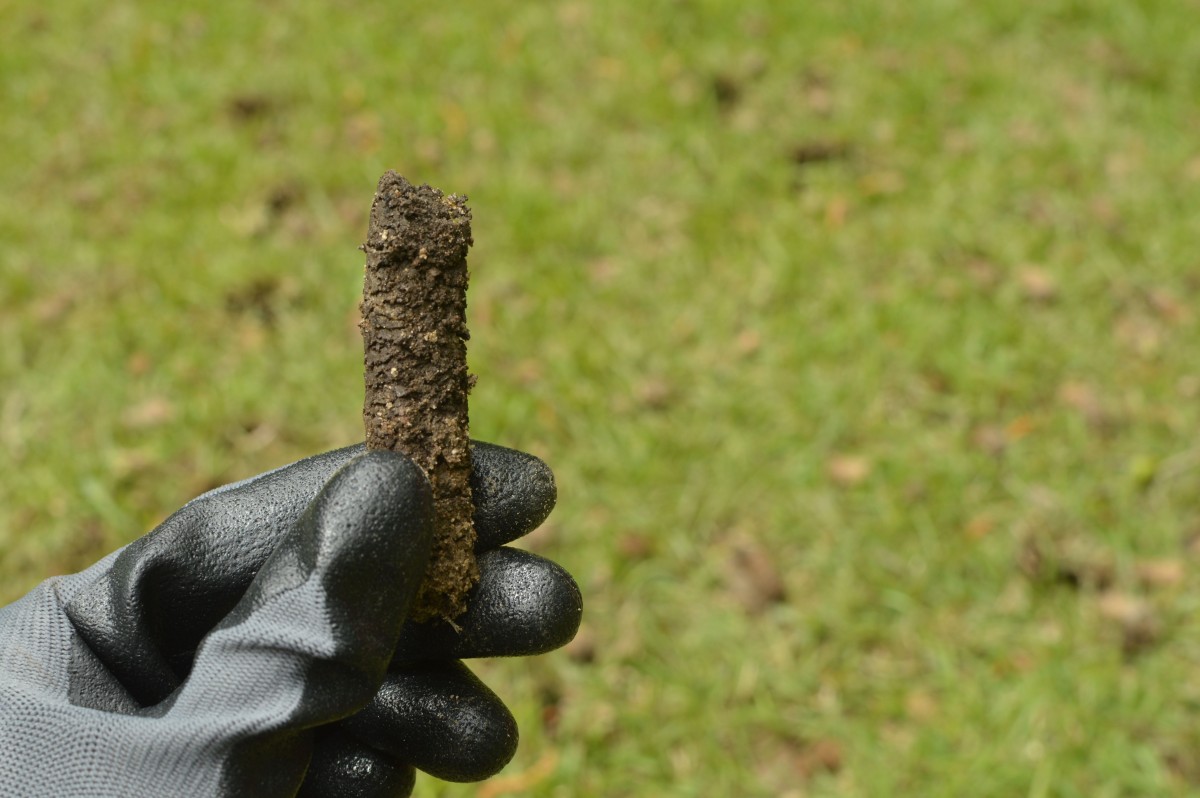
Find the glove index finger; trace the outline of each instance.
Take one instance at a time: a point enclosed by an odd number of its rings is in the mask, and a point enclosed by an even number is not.
[[[524,536],[539,526],[549,515],[556,503],[557,489],[552,471],[541,459],[527,453],[488,443],[472,441],[472,465],[471,486],[475,510],[474,519],[477,535],[476,551],[483,551],[496,548]]]

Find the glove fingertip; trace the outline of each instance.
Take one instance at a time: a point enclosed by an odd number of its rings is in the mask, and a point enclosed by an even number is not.
[[[510,762],[517,749],[519,734],[515,718],[500,699],[461,662],[444,661],[409,665],[392,671],[368,708],[342,722],[342,728],[373,747],[411,763],[418,769],[445,781],[464,782],[479,781],[496,774]]]
[[[487,443],[472,442],[472,473],[471,486],[476,508],[474,519],[478,535],[477,550],[492,549],[521,537],[538,527],[551,513],[557,501],[557,487],[553,473],[545,462],[531,454]]]
[[[415,785],[415,769],[409,764],[396,761],[391,757],[366,745],[335,729],[329,729],[317,737],[310,765],[297,798],[398,798],[411,795]]]

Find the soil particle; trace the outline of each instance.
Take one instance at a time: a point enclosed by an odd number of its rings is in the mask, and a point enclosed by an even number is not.
[[[381,177],[372,206],[367,240],[363,247],[367,257],[360,325],[364,341],[364,421],[368,448],[402,452],[422,467],[433,487],[436,530],[430,564],[411,616],[418,621],[439,617],[451,621],[466,609],[466,595],[479,579],[475,558],[467,395],[472,382],[466,367],[466,324],[467,252],[473,241],[466,197],[447,195],[427,185],[417,187],[391,170]]]

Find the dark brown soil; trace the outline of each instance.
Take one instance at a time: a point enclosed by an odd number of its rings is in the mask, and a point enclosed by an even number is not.
[[[367,448],[395,450],[411,458],[424,470],[433,487],[436,529],[431,561],[412,616],[419,621],[439,617],[450,621],[466,610],[465,596],[479,579],[475,559],[467,396],[471,383],[466,364],[466,327],[467,252],[473,241],[466,197],[448,196],[427,185],[416,187],[391,170],[380,179],[372,206],[367,240],[363,248],[367,255],[362,308],[365,392],[364,415]]]

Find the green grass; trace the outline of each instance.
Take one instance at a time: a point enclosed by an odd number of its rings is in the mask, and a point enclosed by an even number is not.
[[[418,794],[452,796],[1200,796],[1200,321],[1200,32],[1197,2],[898,3],[460,3],[451,13],[326,2],[207,5],[0,2],[0,543],[4,599],[15,598],[48,574],[77,569],[143,532],[197,492],[360,437],[360,345],[353,323],[373,181],[386,168],[470,196],[476,219],[471,302],[474,436],[541,454],[557,471],[561,505],[530,545],[568,566],[585,590],[587,651],[476,666],[519,715],[524,744],[507,772],[517,791],[422,781]],[[1144,642],[1128,606],[1155,622]],[[773,575],[783,583],[781,602],[760,589]]]

